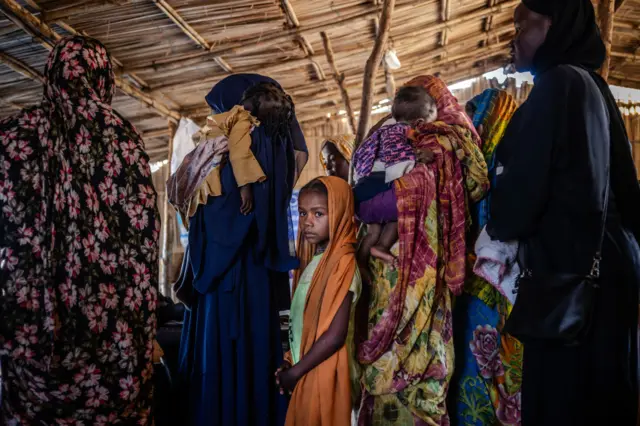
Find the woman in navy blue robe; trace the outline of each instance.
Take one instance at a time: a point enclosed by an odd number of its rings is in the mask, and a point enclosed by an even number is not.
[[[190,310],[186,311],[180,349],[179,380],[186,424],[202,426],[283,425],[288,401],[278,393],[274,378],[275,371],[282,362],[283,353],[278,312],[288,308],[289,298],[288,271],[297,268],[298,264],[288,238],[290,219],[288,208],[296,176],[296,151],[306,153],[306,148],[300,128],[294,116],[290,124],[278,123],[274,126],[258,126],[252,133],[252,150],[267,178],[264,182],[253,184],[254,211],[246,216],[240,213],[241,196],[230,165],[224,166],[221,172],[222,196],[210,197],[206,205],[201,205],[190,220],[189,247],[184,266],[189,283],[184,286],[190,294]],[[215,113],[225,112],[240,103],[245,90],[260,82],[278,83],[260,75],[238,74],[218,82],[206,98]]]

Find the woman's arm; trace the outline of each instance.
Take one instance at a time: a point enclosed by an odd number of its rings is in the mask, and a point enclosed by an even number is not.
[[[351,305],[353,297],[353,292],[348,292],[345,298],[326,332],[315,342],[311,348],[298,363],[278,374],[278,384],[286,390],[293,391],[298,380],[306,374],[338,351],[345,343],[348,332]]]

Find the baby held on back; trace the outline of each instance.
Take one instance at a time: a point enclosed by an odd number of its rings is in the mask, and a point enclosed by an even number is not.
[[[354,193],[356,205],[356,214],[360,220],[368,225],[367,234],[360,247],[358,257],[361,264],[366,264],[366,260],[370,255],[394,266],[396,261],[390,250],[398,239],[397,208],[393,182],[413,170],[416,163],[416,155],[411,139],[412,130],[421,124],[435,121],[437,117],[437,108],[434,100],[422,86],[407,86],[399,89],[394,99],[392,110],[392,115],[396,123],[383,126],[374,132],[357,150],[354,157],[355,181]]]

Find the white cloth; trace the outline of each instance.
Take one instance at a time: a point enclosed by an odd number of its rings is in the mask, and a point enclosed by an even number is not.
[[[189,119],[181,118],[173,140],[173,145],[170,168],[171,172],[173,175],[182,162],[185,156],[195,148],[195,144],[192,139],[193,135],[200,130],[199,126]],[[178,228],[180,236],[180,243],[185,249],[188,244],[188,232],[181,219],[180,215],[176,215],[178,223]]]
[[[496,240],[492,240],[484,227],[475,243],[475,251],[477,258],[472,272],[484,279],[497,289],[500,293],[508,299],[511,304],[515,303],[516,295],[516,284],[520,271],[517,261],[518,249],[518,242],[514,241],[508,242],[503,242]]]
[[[199,126],[189,119],[181,118],[173,140],[173,145],[170,168],[171,172],[169,173],[173,175],[182,162],[185,156],[195,148],[195,144],[192,139],[193,135],[200,130]]]

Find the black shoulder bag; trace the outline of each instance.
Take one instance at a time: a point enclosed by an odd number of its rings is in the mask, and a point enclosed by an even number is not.
[[[566,346],[574,346],[580,344],[589,332],[593,315],[594,303],[599,286],[601,257],[604,238],[609,196],[609,179],[607,179],[599,240],[589,275],[571,274],[554,274],[546,276],[535,275],[527,266],[526,261],[521,264],[522,270],[516,285],[518,295],[512,311],[505,324],[504,331],[526,344],[535,341],[553,343]],[[522,251],[526,253],[526,246]]]

